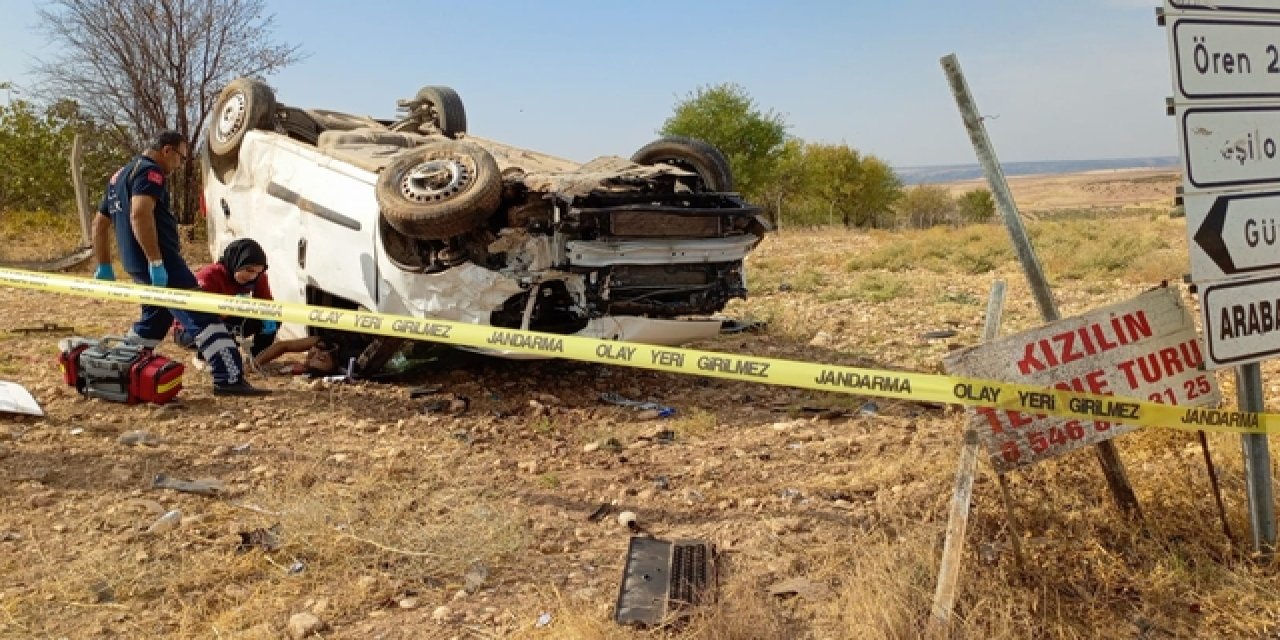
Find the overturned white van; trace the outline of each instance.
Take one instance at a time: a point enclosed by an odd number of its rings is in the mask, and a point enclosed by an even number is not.
[[[281,300],[609,339],[673,345],[715,334],[721,322],[708,318],[732,299],[746,296],[743,259],[768,229],[759,211],[735,194],[728,164],[716,148],[689,138],[664,138],[643,147],[629,159],[606,157],[582,164],[468,135],[462,100],[448,87],[424,87],[413,99],[400,101],[399,118],[383,120],[280,104],[267,84],[238,78],[222,91],[198,149],[203,173],[203,201],[213,256],[235,238],[252,237],[267,251],[273,292]],[[371,339],[369,367],[395,351],[395,342]],[[305,333],[305,326],[286,329],[287,333]]]

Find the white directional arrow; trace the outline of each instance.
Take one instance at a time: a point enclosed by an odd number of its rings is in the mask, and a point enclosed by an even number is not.
[[[1280,272],[1280,192],[1220,195],[1194,193],[1183,196],[1187,214],[1187,228],[1191,235],[1192,281],[1202,282],[1240,275],[1271,271]]]

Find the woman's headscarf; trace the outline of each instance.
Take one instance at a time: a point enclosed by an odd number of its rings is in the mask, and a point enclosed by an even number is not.
[[[229,272],[233,274],[238,271],[251,265],[262,265],[265,269],[267,265],[267,258],[265,252],[257,242],[249,238],[242,238],[234,241],[227,245],[218,261],[226,267]]]

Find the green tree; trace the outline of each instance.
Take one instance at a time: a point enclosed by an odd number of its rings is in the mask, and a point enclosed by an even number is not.
[[[859,222],[853,218],[859,195],[863,168],[860,153],[844,144],[836,145],[810,143],[805,146],[804,160],[808,190],[816,199],[820,200],[827,210],[827,221],[832,224],[838,216],[843,225],[849,227]]]
[[[42,109],[31,101],[14,100],[0,107],[0,165],[5,168],[0,174],[0,210],[8,211],[23,210],[74,211],[74,189],[70,174],[69,156],[76,133],[80,134],[84,152],[82,172],[87,183],[91,184],[104,182],[124,156],[112,142],[109,132],[82,113],[74,101],[62,100]]]
[[[673,115],[666,120],[659,131],[663,135],[674,135],[698,138],[717,146],[728,158],[739,190],[749,198],[761,198],[785,141],[787,126],[782,116],[772,111],[762,111],[742,86],[731,83],[701,87],[675,104]]]
[[[913,228],[926,228],[954,221],[957,210],[957,203],[946,188],[934,185],[922,185],[907,190],[898,204],[898,213],[901,220]]]
[[[894,207],[904,195],[903,184],[899,177],[888,164],[874,156],[863,156],[858,188],[858,196],[853,203],[853,218],[858,226],[881,228],[893,226],[895,216]]]
[[[962,194],[957,200],[958,211],[960,219],[966,223],[982,223],[990,221],[995,215],[996,209],[992,193],[988,189],[980,188]]]

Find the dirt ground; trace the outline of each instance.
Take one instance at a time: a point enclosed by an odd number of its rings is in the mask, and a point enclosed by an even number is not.
[[[180,402],[166,407],[128,406],[84,399],[60,382],[54,358],[60,336],[121,333],[136,312],[128,305],[0,287],[0,379],[23,383],[41,403],[45,418],[0,415],[0,638],[301,638],[304,622],[321,638],[650,637],[610,622],[631,530],[618,523],[620,511],[634,511],[641,529],[664,539],[700,539],[716,543],[725,561],[716,599],[673,636],[724,638],[825,638],[912,637],[927,611],[933,575],[901,575],[900,567],[929,567],[943,528],[963,414],[954,408],[556,361],[502,361],[448,354],[400,383],[333,384],[296,377],[256,377],[274,395],[260,400],[213,398],[206,375],[189,368]],[[971,278],[914,273],[914,287],[972,301],[961,309],[911,304],[864,306],[803,296],[771,280],[753,291],[753,304],[778,309],[802,306],[806,328],[726,334],[694,348],[933,373],[949,349],[978,342],[987,292],[994,277],[1017,278],[1016,272]],[[1013,180],[1020,201],[1031,208],[1168,204],[1177,177],[1106,174]],[[1144,284],[1066,283],[1059,295],[1067,314],[1135,295]],[[858,581],[909,582],[903,614],[860,609]],[[795,231],[767,239],[752,259],[803,259],[817,236]],[[224,487],[216,497],[152,488],[157,474],[186,480],[217,479]],[[1036,322],[1030,295],[1011,290],[1005,322],[1014,329]],[[602,401],[605,392],[675,408],[671,418]],[[170,509],[182,512],[176,529],[147,532]],[[998,539],[1000,525],[978,519],[976,538]],[[728,315],[750,320],[756,306],[734,305]],[[966,591],[961,607],[981,610],[981,596]],[[859,234],[835,234],[837,242],[867,242]],[[933,330],[954,330],[950,338],[925,338]],[[187,354],[167,344],[162,351],[185,360]],[[985,475],[978,487],[990,497],[992,486]],[[71,329],[39,330],[46,322]],[[1135,637],[1127,625],[1115,637]]]

